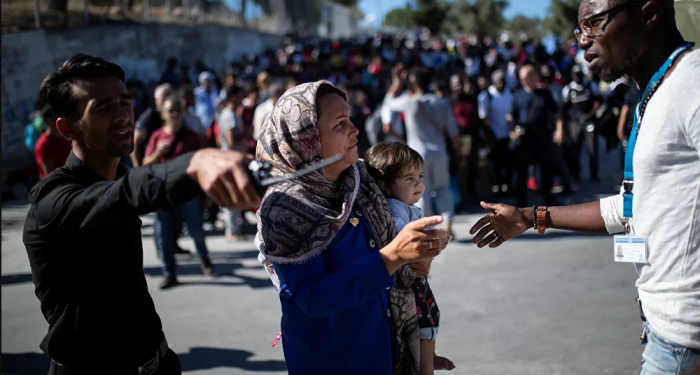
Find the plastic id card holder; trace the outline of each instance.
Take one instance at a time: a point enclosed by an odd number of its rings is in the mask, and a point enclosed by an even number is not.
[[[614,236],[614,237],[614,260],[617,262],[640,263],[647,263],[647,254],[646,237],[618,235]]]

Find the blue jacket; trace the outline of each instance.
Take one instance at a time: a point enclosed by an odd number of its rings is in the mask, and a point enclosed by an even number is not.
[[[394,328],[389,309],[388,290],[394,283],[379,255],[366,221],[360,215],[355,215],[361,222],[354,228],[348,221],[341,229],[324,252],[301,264],[274,264],[275,270],[280,280],[280,297],[282,308],[282,340],[285,358],[290,375],[343,374],[391,375],[397,348],[394,336]]]

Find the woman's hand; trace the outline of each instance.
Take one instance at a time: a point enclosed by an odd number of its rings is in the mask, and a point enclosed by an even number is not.
[[[417,262],[438,256],[442,250],[446,247],[449,242],[449,236],[447,232],[443,230],[425,230],[425,228],[442,223],[443,219],[441,216],[433,216],[414,221],[406,225],[403,230],[399,233],[389,245],[379,251],[389,274],[393,274],[397,269],[406,264]]]

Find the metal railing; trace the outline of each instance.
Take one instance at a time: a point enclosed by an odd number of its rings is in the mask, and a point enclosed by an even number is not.
[[[143,23],[166,24],[219,24],[234,27],[243,27],[268,32],[286,32],[280,29],[281,21],[284,17],[283,13],[285,0],[267,0],[261,1],[243,0],[61,0],[1,0],[2,34],[32,30],[64,28],[72,28],[103,23]]]

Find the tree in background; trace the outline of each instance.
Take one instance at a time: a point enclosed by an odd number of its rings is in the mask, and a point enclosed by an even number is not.
[[[506,21],[504,28],[508,31],[513,34],[525,33],[530,37],[534,39],[539,39],[545,35],[546,31],[542,25],[542,20],[536,17],[534,18],[527,17],[522,15],[518,15]]]
[[[572,32],[577,26],[578,18],[579,0],[552,0],[551,4],[548,10],[548,15],[544,22],[544,28],[552,32],[552,33],[567,37],[571,36]]]
[[[416,26],[426,27],[434,34],[438,34],[441,30],[447,15],[446,5],[443,1],[435,0],[417,0],[412,10],[413,20]]]
[[[461,31],[492,36],[497,36],[504,29],[505,21],[503,14],[503,10],[509,6],[509,0],[454,0],[449,8],[445,22],[442,29],[447,32]]]
[[[448,33],[457,32],[475,32],[477,21],[473,6],[469,0],[454,0],[448,10],[446,18],[442,28],[442,30]]]
[[[386,14],[383,21],[383,26],[393,26],[414,27],[415,25],[413,18],[413,11],[407,6],[403,8],[397,8],[393,9]]]

